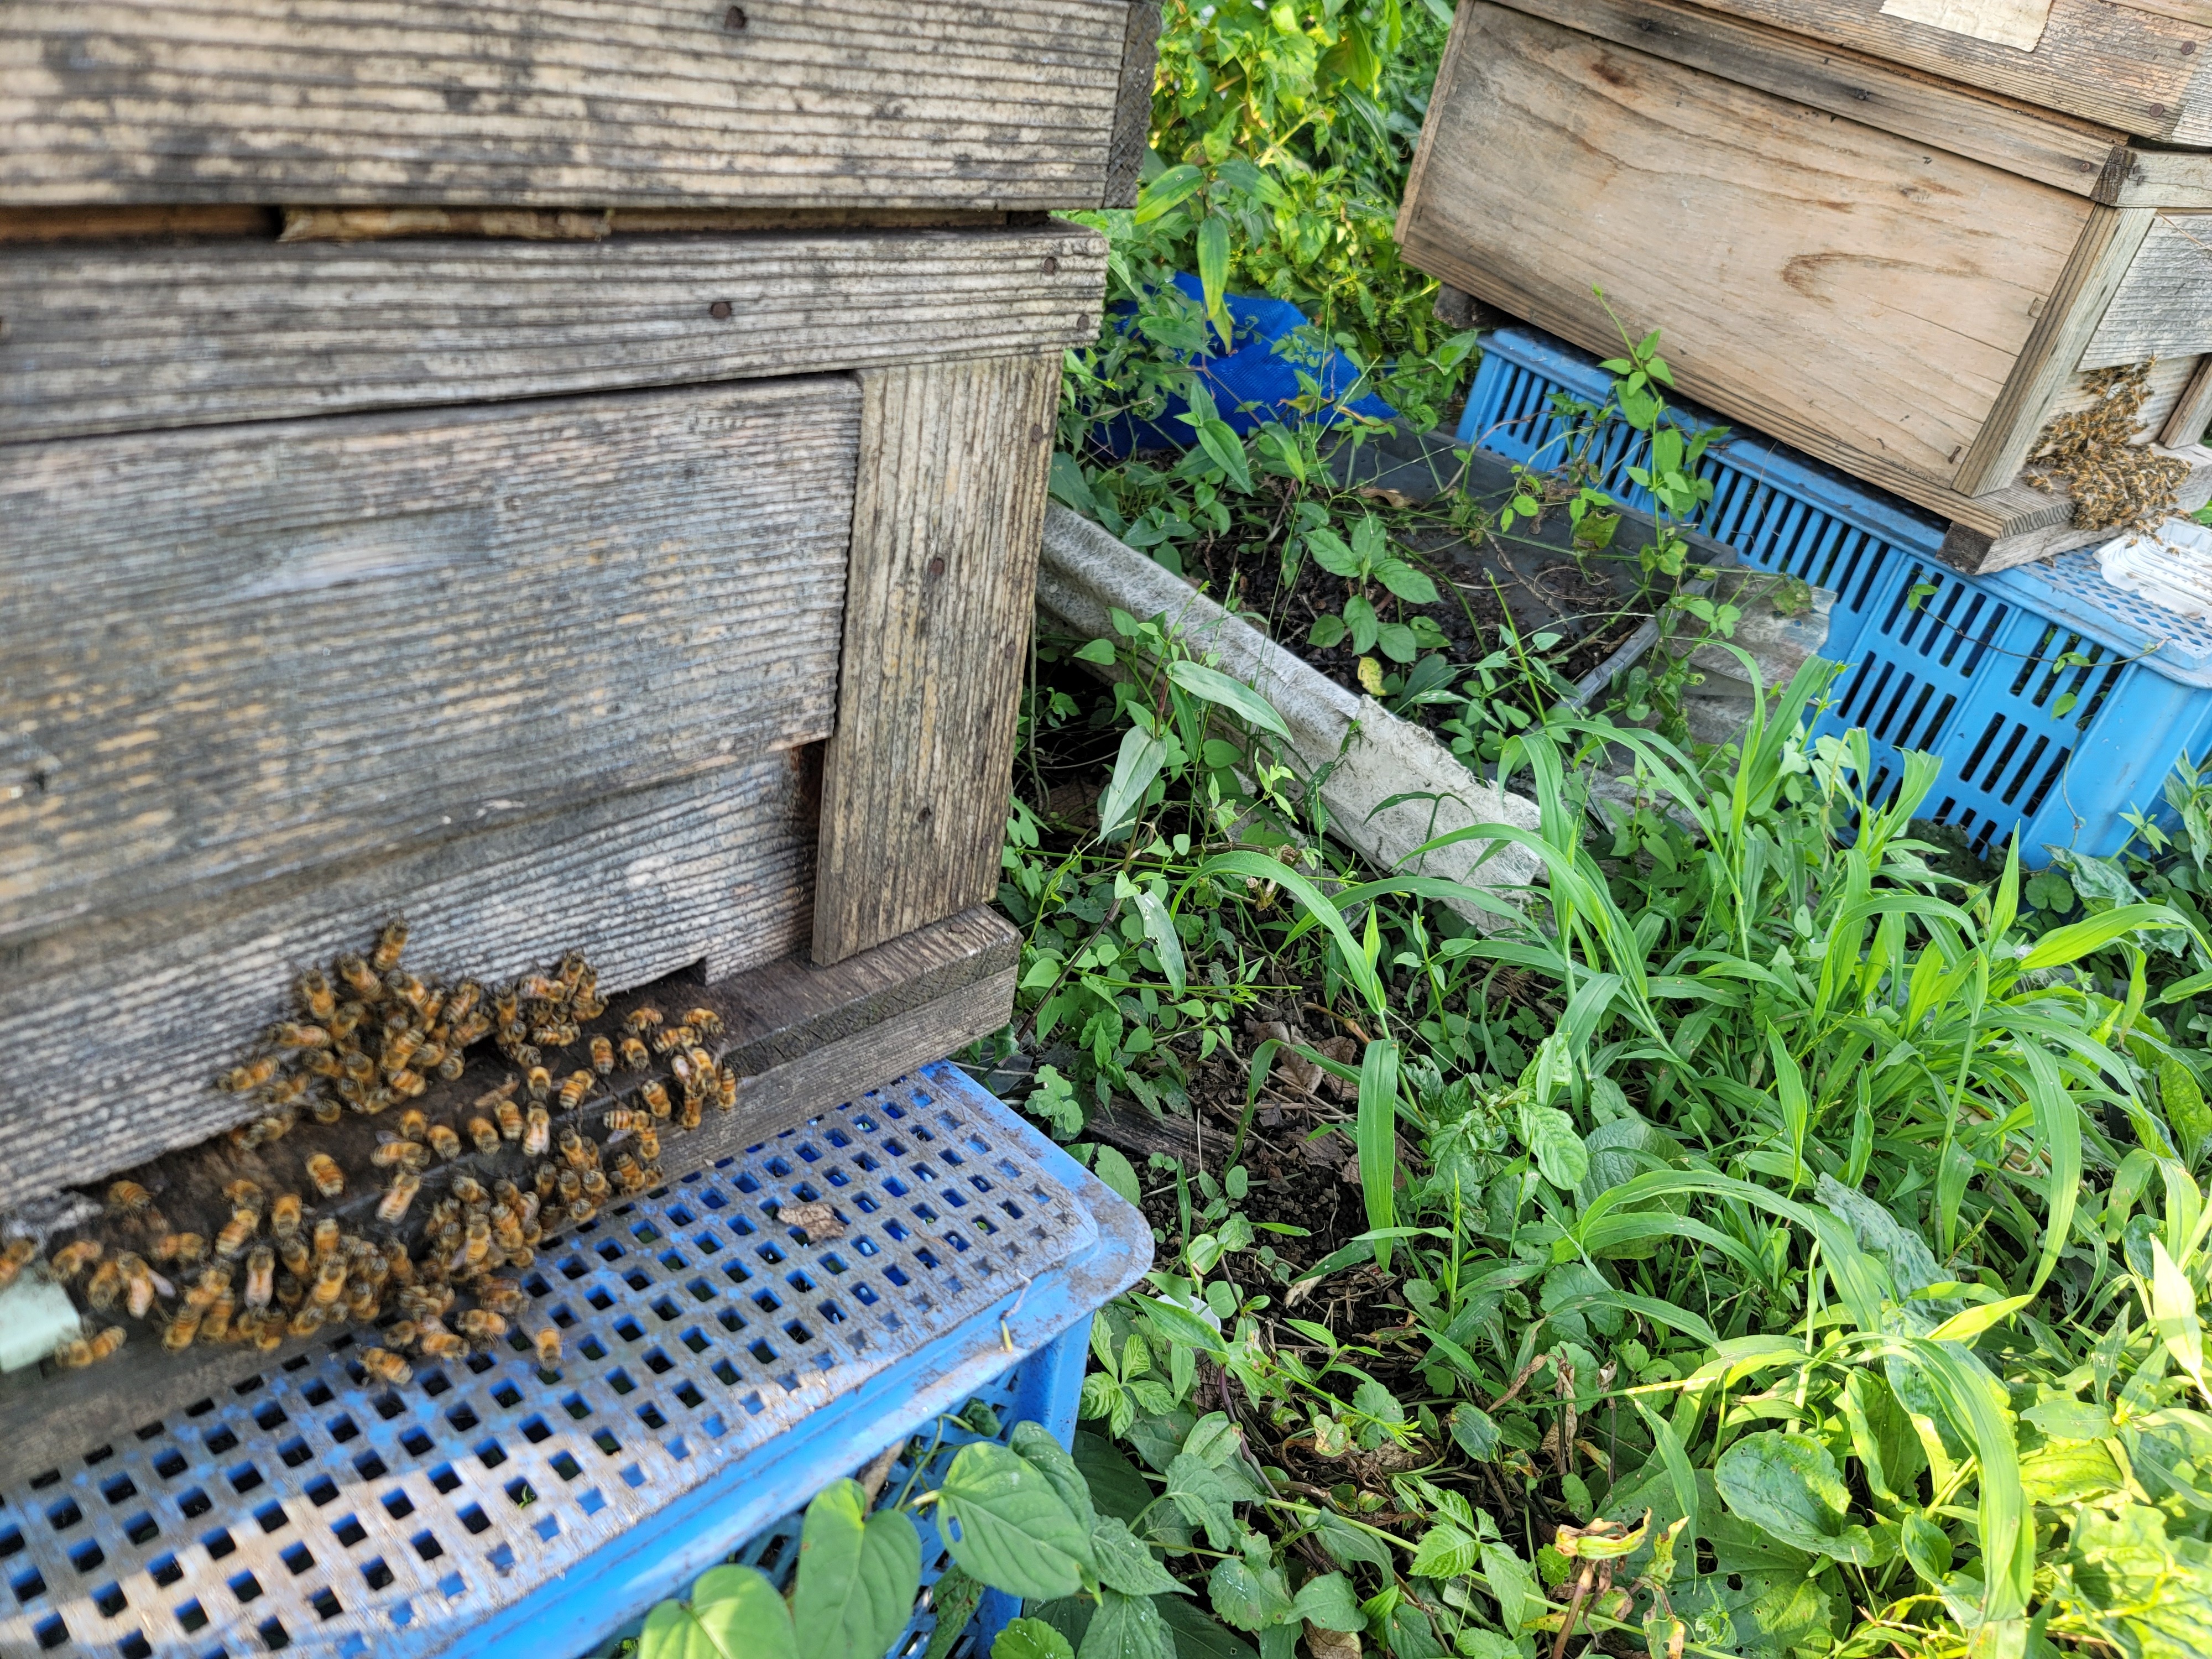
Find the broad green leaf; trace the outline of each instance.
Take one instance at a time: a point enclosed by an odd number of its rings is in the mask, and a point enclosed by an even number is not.
[[[1324,527],[1318,527],[1308,532],[1304,539],[1307,549],[1324,568],[1334,574],[1349,579],[1358,576],[1362,568],[1360,556],[1335,532]]]
[[[1052,458],[1049,488],[1051,495],[1070,508],[1087,517],[1096,519],[1098,510],[1097,501],[1078,460],[1067,453],[1056,451]]]
[[[1528,1565],[1501,1543],[1484,1542],[1480,1547],[1483,1578],[1499,1605],[1501,1620],[1510,1633],[1517,1633],[1546,1612],[1543,1593]]]
[[[1473,1462],[1488,1462],[1496,1457],[1501,1433],[1496,1422],[1484,1411],[1470,1403],[1463,1402],[1455,1407],[1449,1421],[1449,1430],[1455,1443]]]
[[[1195,429],[1201,447],[1242,492],[1249,493],[1252,487],[1244,442],[1226,422],[1217,418],[1201,421]]]
[[[2120,1490],[2124,1481],[2109,1449],[2100,1440],[2056,1440],[2021,1456],[2020,1468],[2023,1492],[2029,1502],[2069,1510],[2076,1504],[2098,1499]]]
[[[1902,1552],[1917,1573],[1932,1587],[1942,1584],[1952,1571],[1953,1552],[1950,1538],[1927,1515],[1911,1510],[1903,1517],[1900,1539]]]
[[[1273,732],[1288,742],[1291,736],[1279,714],[1264,696],[1249,686],[1219,671],[1182,658],[1171,664],[1168,671],[1169,680],[1188,693],[1224,708],[1254,726]]]
[[[1349,1567],[1364,1562],[1391,1571],[1396,1560],[1389,1546],[1380,1539],[1333,1514],[1323,1511],[1310,1517],[1323,1550],[1340,1566]]]
[[[865,1493],[856,1481],[836,1481],[809,1504],[804,1518],[791,1617],[798,1633],[799,1659],[879,1659],[910,1620],[920,1584],[921,1543],[911,1518],[901,1509],[867,1514]]]
[[[1849,1522],[1850,1494],[1826,1448],[1808,1436],[1776,1430],[1747,1435],[1730,1446],[1715,1465],[1714,1476],[1723,1500],[1735,1516],[1796,1547],[1864,1566],[1873,1562],[1875,1543],[1865,1528]]]
[[[1234,1547],[1238,1534],[1233,1508],[1236,1495],[1220,1472],[1197,1456],[1186,1453],[1176,1455],[1167,1467],[1166,1494],[1182,1515],[1194,1525],[1203,1526],[1214,1549],[1226,1550]]]
[[[798,1659],[799,1649],[789,1610],[774,1584],[755,1568],[725,1565],[708,1571],[694,1584],[691,1602],[662,1601],[647,1614],[640,1636],[639,1659]]]
[[[1100,1591],[1099,1604],[1085,1632],[1078,1659],[1176,1659],[1176,1643],[1153,1598],[1127,1595],[1109,1588]]]
[[[2212,1401],[2212,1389],[2208,1389],[2203,1368],[2203,1341],[2194,1289],[2168,1253],[2163,1241],[2154,1237],[2149,1241],[2154,1269],[2151,1293],[2151,1313],[2157,1332],[2179,1365],[2195,1382],[2201,1395]]]
[[[1210,214],[1200,225],[1196,238],[1197,264],[1206,313],[1218,331],[1224,350],[1234,349],[1232,321],[1224,306],[1230,257],[1230,224],[1225,216]]]
[[[1164,743],[1140,727],[1133,726],[1123,735],[1112,773],[1098,802],[1100,835],[1109,838],[1124,829],[1135,815],[1146,794],[1164,765],[1167,751]]]
[[[1164,1567],[1143,1542],[1134,1537],[1121,1521],[1109,1517],[1099,1520],[1092,1532],[1093,1553],[1101,1583],[1126,1595],[1140,1595],[1186,1593],[1184,1586]]]
[[[1042,1425],[1033,1421],[1018,1422],[1008,1437],[1009,1448],[1043,1475],[1086,1532],[1094,1527],[1097,1519],[1087,1481],[1068,1450]],[[1133,1334],[1130,1340],[1141,1351],[1142,1337]]]
[[[2208,1109],[2202,1089],[2187,1066],[2171,1054],[2161,1059],[2158,1073],[2160,1101],[2184,1159],[2193,1161],[2209,1134],[2212,1136],[2212,1109]]]
[[[2106,1438],[2115,1431],[2111,1411],[2103,1405],[2068,1398],[2045,1400],[2021,1413],[2022,1418],[2051,1438],[2086,1441]]]
[[[1364,1629],[1364,1618],[1350,1583],[1343,1574],[1332,1572],[1317,1576],[1301,1586],[1294,1601],[1294,1615],[1321,1628],[1342,1632],[1357,1632]]]
[[[1044,1474],[1004,1446],[978,1442],[961,1448],[939,1489],[939,1509],[951,1523],[948,1540],[954,1557],[964,1570],[988,1585],[1028,1599],[1048,1600],[1073,1594],[1081,1585],[1083,1571],[1092,1566],[1089,1528],[1073,1514]]]
[[[1518,1108],[1521,1138],[1547,1182],[1565,1191],[1573,1191],[1589,1172],[1589,1154],[1568,1114],[1555,1108],[1523,1103]]]
[[[930,1611],[935,1621],[922,1659],[946,1659],[965,1634],[986,1589],[955,1565],[944,1571],[930,1588]]]
[[[1448,1522],[1431,1525],[1420,1537],[1413,1562],[1407,1570],[1410,1575],[1443,1580],[1455,1579],[1474,1571],[1481,1561],[1482,1547],[1476,1538]]]
[[[1075,1650],[1066,1637],[1050,1625],[1034,1617],[1018,1617],[1010,1622],[993,1643],[990,1659],[1075,1659]]]
[[[1152,945],[1172,995],[1179,998],[1184,994],[1186,984],[1186,964],[1182,942],[1176,928],[1174,920],[1159,897],[1150,890],[1139,890],[1133,900],[1149,942]]]
[[[1105,1436],[1079,1429],[1075,1433],[1072,1455],[1083,1474],[1097,1511],[1131,1523],[1152,1503],[1155,1494],[1138,1468]]]
[[[1204,175],[1200,168],[1186,163],[1169,169],[1142,189],[1132,216],[1134,223],[1140,226],[1158,218],[1190,197],[1204,183]]]
[[[1670,1598],[1674,1613],[1694,1632],[1701,1629],[1727,1633],[1719,1651],[1734,1653],[1742,1659],[1792,1659],[1801,1654],[1824,1654],[1832,1650],[1831,1601],[1826,1592],[1801,1573],[1718,1572],[1676,1587]]]
[[[1432,579],[1425,573],[1400,559],[1385,558],[1376,567],[1376,576],[1392,593],[1409,603],[1425,605],[1437,603],[1438,594]]]
[[[2200,1659],[2212,1650],[2212,1547],[2190,1536],[2169,1537],[2159,1510],[2132,1504],[2112,1514],[2085,1508],[2075,1520],[2068,1551],[2069,1577],[2081,1611],[2104,1626],[2106,1644],[2134,1659]]]
[[[1879,1371],[1860,1365],[1848,1372],[1841,1404],[1855,1454],[1864,1469],[1870,1489],[1894,1510],[1906,1506],[1920,1472],[1926,1467],[1926,1456],[1911,1419]]]
[[[2172,929],[2190,933],[2188,922],[2177,911],[2164,904],[2130,903],[2055,929],[2043,935],[2018,961],[2021,972],[2032,972],[2074,962],[2137,931]]]
[[[1272,1566],[1255,1568],[1239,1557],[1231,1556],[1217,1563],[1207,1581],[1213,1613],[1230,1626],[1253,1632],[1283,1622],[1291,1616],[1294,1602],[1280,1569]]]
[[[1141,1209],[1143,1199],[1139,1179],[1133,1165],[1121,1151],[1103,1143],[1097,1143],[1092,1158],[1092,1168],[1098,1179],[1118,1196],[1133,1206]]]
[[[1178,1659],[1256,1659],[1252,1647],[1188,1597],[1158,1597],[1151,1602],[1171,1632]]]

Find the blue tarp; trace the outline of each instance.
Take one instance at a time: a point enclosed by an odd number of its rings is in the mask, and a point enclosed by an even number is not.
[[[1327,427],[1341,422],[1344,410],[1382,420],[1395,417],[1395,409],[1371,393],[1307,416],[1289,405],[1302,392],[1298,376],[1303,369],[1330,399],[1340,398],[1359,383],[1359,370],[1344,354],[1314,342],[1279,355],[1274,347],[1310,321],[1296,305],[1276,298],[1230,295],[1224,297],[1233,330],[1231,351],[1205,358],[1196,366],[1223,419],[1241,435],[1267,421],[1309,419]],[[1189,412],[1187,401],[1173,398],[1159,422],[1138,422],[1124,416],[1103,428],[1104,445],[1118,459],[1138,449],[1188,447],[1195,440],[1194,428],[1177,417]],[[1173,279],[1181,293],[1202,304],[1204,289],[1197,276],[1183,272]]]

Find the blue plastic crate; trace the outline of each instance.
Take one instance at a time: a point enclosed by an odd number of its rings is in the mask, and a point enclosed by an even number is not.
[[[2162,810],[2159,791],[2176,760],[2212,744],[2212,624],[2178,617],[2106,582],[2091,549],[1986,576],[1964,577],[1939,559],[1945,521],[1762,436],[1736,428],[1709,447],[1700,471],[1715,490],[1697,526],[1752,563],[1838,592],[1826,654],[1847,665],[1815,730],[1828,734],[1864,726],[1874,743],[1877,792],[1895,781],[1899,749],[1929,750],[1945,763],[1927,814],[1957,827],[1982,851],[2020,830],[2024,860],[2039,865],[2048,846],[2110,854],[2128,838],[2127,810]],[[1600,403],[1610,380],[1594,357],[1533,328],[1510,328],[1489,337],[1457,435],[1511,459],[1547,468],[1569,459],[1571,429],[1550,408],[1553,393]],[[1617,421],[1595,436],[1588,451],[1605,489],[1646,510],[1650,500],[1626,475],[1643,458],[1644,438]],[[1723,424],[1714,415],[1686,405],[1677,415],[1692,430]]]
[[[0,1495],[0,1572],[15,1593],[0,1621],[0,1652],[205,1659],[276,1650],[336,1656],[575,1656],[742,1547],[770,1547],[777,1526],[825,1485],[979,1396],[1008,1425],[1025,1415],[1071,1432],[1090,1314],[1149,1264],[1152,1236],[1140,1216],[953,1066],[931,1066],[549,1242],[523,1285],[565,1335],[559,1372],[541,1374],[525,1343],[418,1370],[402,1391],[372,1383],[343,1336],[160,1423],[117,1425],[108,1443]],[[775,1218],[779,1205],[828,1198],[849,1224],[844,1237],[815,1244]],[[927,1641],[926,1613],[900,1651]]]

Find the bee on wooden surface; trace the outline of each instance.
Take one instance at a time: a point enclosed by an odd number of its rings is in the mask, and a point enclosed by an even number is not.
[[[306,1174],[319,1195],[325,1200],[334,1200],[343,1195],[345,1189],[345,1181],[343,1170],[334,1159],[325,1153],[318,1152],[310,1156],[305,1162]]]
[[[673,1026],[664,1026],[653,1031],[650,1038],[650,1045],[656,1054],[666,1054],[681,1047],[688,1046],[696,1040],[696,1033],[687,1025],[679,1024]]]
[[[570,1004],[570,1012],[575,1019],[586,1022],[596,1019],[605,1013],[606,1004],[605,1000],[594,994],[580,994]]]
[[[482,1185],[472,1177],[465,1174],[456,1174],[452,1183],[452,1194],[462,1205],[471,1208],[489,1203],[490,1195]]]
[[[558,1133],[557,1149],[563,1163],[574,1170],[589,1166],[591,1158],[586,1144],[573,1127],[564,1127]]]
[[[109,1210],[131,1215],[142,1215],[151,1210],[153,1204],[152,1195],[143,1186],[134,1181],[125,1179],[113,1182],[107,1189],[106,1201]]]
[[[472,1268],[480,1265],[491,1248],[491,1234],[488,1218],[471,1218],[465,1229],[456,1262],[450,1264],[459,1268]]]
[[[175,1291],[173,1283],[153,1270],[144,1259],[131,1252],[119,1253],[115,1264],[122,1275],[125,1294],[125,1305],[132,1317],[143,1319],[158,1296],[174,1297]]]
[[[598,1213],[598,1206],[586,1199],[580,1198],[568,1205],[566,1218],[570,1224],[580,1226],[594,1219]]]
[[[483,1093],[471,1103],[473,1109],[482,1112],[495,1110],[501,1103],[512,1103],[520,1085],[520,1080],[515,1074],[507,1074],[500,1085]]]
[[[403,1112],[398,1121],[398,1130],[401,1138],[419,1142],[426,1140],[428,1123],[426,1115],[418,1109],[410,1108]]]
[[[648,1163],[655,1162],[660,1155],[660,1143],[657,1131],[650,1126],[635,1133],[633,1137],[636,1155]]]
[[[676,1120],[678,1127],[686,1132],[696,1131],[700,1126],[702,1115],[702,1102],[697,1095],[686,1093]]]
[[[445,1046],[433,1040],[425,1040],[415,1052],[410,1061],[410,1068],[421,1073],[428,1073],[439,1068],[448,1056]]]
[[[633,1196],[644,1190],[645,1182],[642,1170],[632,1157],[626,1152],[617,1158],[612,1169],[613,1185],[626,1196]]]
[[[664,1017],[658,1009],[649,1006],[639,1006],[625,1016],[623,1022],[623,1030],[630,1035],[641,1036],[664,1024]]]
[[[514,995],[520,1002],[532,1002],[548,1004],[564,1004],[567,999],[567,988],[560,981],[540,975],[526,975],[518,981],[514,988]]]
[[[329,1048],[333,1044],[328,1030],[320,1026],[292,1022],[279,1022],[268,1029],[265,1041],[273,1047],[301,1049]]]
[[[458,1135],[448,1125],[431,1124],[428,1129],[428,1142],[434,1152],[444,1161],[452,1162],[462,1156],[463,1148]]]
[[[465,1071],[465,1058],[459,1051],[449,1051],[435,1069],[440,1079],[448,1082],[457,1081]]]
[[[529,1097],[533,1102],[543,1103],[550,1096],[551,1082],[550,1073],[542,1066],[530,1067],[526,1076],[526,1087]]]
[[[413,1368],[401,1355],[380,1346],[371,1346],[362,1350],[361,1359],[365,1370],[376,1380],[391,1387],[404,1387],[413,1380]]]
[[[583,1170],[580,1177],[584,1195],[596,1204],[605,1204],[610,1197],[610,1185],[602,1171],[595,1167]]]
[[[284,1328],[285,1334],[295,1339],[312,1336],[329,1321],[331,1313],[324,1305],[309,1301],[295,1311]]]
[[[269,1225],[271,1234],[279,1237],[296,1233],[303,1224],[303,1203],[301,1195],[295,1193],[283,1193],[276,1197],[270,1212]]]
[[[99,1262],[103,1254],[103,1247],[99,1240],[85,1238],[66,1245],[54,1254],[49,1263],[49,1270],[57,1281],[66,1285],[84,1269]]]
[[[202,1310],[185,1305],[160,1322],[163,1350],[172,1353],[181,1352],[190,1346],[198,1335],[203,1318]]]
[[[477,1308],[463,1312],[454,1322],[460,1334],[477,1341],[487,1341],[505,1334],[507,1322],[502,1316],[487,1309]]]
[[[542,1048],[553,1049],[566,1048],[578,1041],[580,1036],[580,1027],[572,1021],[560,1021],[532,1026],[530,1035],[530,1041]]]
[[[646,1046],[634,1036],[627,1036],[622,1042],[619,1050],[622,1064],[626,1069],[635,1071],[647,1069],[651,1065],[651,1056]]]
[[[337,1000],[328,977],[319,969],[310,969],[295,979],[294,990],[300,1006],[312,1023],[325,1024],[336,1011]]]
[[[365,1279],[349,1278],[345,1291],[345,1306],[347,1317],[356,1323],[373,1324],[381,1315],[377,1285]]]
[[[444,988],[432,986],[426,990],[416,1006],[420,1018],[434,1036],[439,1029],[441,1017],[449,1024],[453,1016],[447,1012],[449,994]]]
[[[501,1133],[497,1125],[483,1116],[471,1118],[465,1127],[470,1138],[480,1152],[489,1153],[497,1151],[501,1144]]]
[[[689,1095],[697,1092],[702,1082],[684,1053],[678,1052],[670,1059],[671,1076],[684,1094]]]
[[[275,1055],[263,1055],[232,1069],[217,1079],[216,1087],[228,1092],[246,1093],[262,1086],[276,1075],[279,1062]]]
[[[469,1346],[465,1340],[449,1332],[426,1333],[420,1340],[419,1349],[425,1357],[434,1359],[457,1359],[465,1356],[469,1351]]]
[[[347,1051],[339,1057],[340,1068],[345,1078],[365,1088],[374,1085],[377,1073],[376,1063],[365,1052],[355,1049]]]
[[[686,1049],[685,1054],[691,1065],[694,1075],[701,1080],[702,1086],[711,1085],[715,1068],[714,1061],[703,1048],[693,1044]]]
[[[684,1012],[682,1023],[708,1041],[718,1039],[725,1033],[725,1024],[720,1016],[713,1010],[702,1007],[696,1007]]]
[[[651,1080],[642,1085],[639,1093],[651,1115],[656,1119],[665,1120],[671,1115],[672,1105],[665,1087],[657,1080]]]
[[[343,1106],[340,1099],[328,1095],[314,1097],[307,1105],[311,1115],[318,1124],[328,1127],[339,1121],[343,1114]]]
[[[596,1036],[591,1039],[589,1048],[591,1065],[593,1071],[602,1077],[611,1074],[615,1067],[616,1052],[612,1044],[606,1036]]]
[[[390,1038],[403,1031],[418,1030],[419,1023],[413,1010],[404,1004],[395,1000],[386,1001],[379,1020],[380,1040]]]
[[[235,1207],[231,1218],[218,1233],[213,1245],[216,1255],[224,1259],[234,1259],[242,1253],[260,1226],[260,1215],[258,1210],[242,1205]]]
[[[432,1157],[428,1147],[422,1143],[386,1134],[380,1136],[379,1142],[368,1155],[373,1166],[382,1169],[401,1167],[418,1171],[428,1167]]]
[[[277,1239],[276,1247],[278,1256],[289,1273],[303,1277],[312,1273],[313,1260],[307,1242],[301,1234],[295,1232]]]
[[[485,1280],[477,1291],[477,1298],[481,1305],[508,1318],[515,1317],[527,1304],[527,1297],[518,1284],[511,1279],[493,1279]]]
[[[0,1247],[0,1291],[13,1285],[25,1267],[37,1256],[38,1248],[36,1242],[28,1238],[19,1238],[9,1241],[4,1247]]]
[[[417,1098],[428,1090],[428,1079],[412,1069],[404,1069],[398,1073],[388,1076],[387,1082],[391,1092],[398,1098],[406,1099]]]
[[[464,980],[451,988],[445,1003],[444,1014],[449,1024],[463,1020],[477,1010],[483,1000],[483,988],[473,980]]]
[[[448,1046],[456,1053],[465,1050],[492,1031],[492,1023],[487,1015],[478,1012],[453,1021],[449,1027],[447,1039]]]
[[[581,1177],[574,1169],[562,1169],[556,1173],[556,1186],[559,1198],[564,1202],[573,1202],[582,1196]]]
[[[517,1214],[510,1206],[501,1203],[492,1209],[490,1218],[495,1243],[502,1251],[512,1251],[526,1248],[522,1228]]]
[[[58,1365],[68,1369],[82,1369],[111,1357],[123,1346],[127,1340],[126,1332],[120,1326],[109,1326],[90,1339],[77,1338],[65,1342],[55,1350],[54,1358]]]
[[[557,1190],[558,1171],[553,1164],[547,1163],[538,1166],[533,1176],[533,1186],[537,1194],[542,1201],[550,1202]]]
[[[87,1302],[95,1310],[105,1311],[112,1307],[122,1293],[124,1286],[123,1273],[115,1261],[112,1260],[101,1263],[96,1267],[88,1283],[85,1294]]]
[[[343,1291],[349,1272],[347,1261],[343,1256],[335,1255],[323,1261],[318,1268],[311,1293],[311,1303],[326,1308],[337,1302]]]
[[[319,1261],[333,1255],[339,1248],[341,1237],[340,1224],[335,1218],[326,1217],[317,1222],[313,1231],[312,1242],[313,1256]]]
[[[597,1080],[591,1071],[579,1069],[571,1074],[562,1085],[557,1100],[558,1109],[563,1112],[573,1112],[578,1109]]]
[[[274,1295],[275,1269],[275,1253],[268,1245],[256,1245],[246,1258],[246,1279],[241,1299],[248,1308],[258,1310],[268,1307]]]
[[[550,1139],[550,1115],[543,1105],[533,1104],[526,1114],[525,1135],[522,1146],[526,1155],[534,1158],[544,1157],[549,1149]]]
[[[337,957],[333,965],[341,982],[362,1006],[372,1008],[383,1000],[384,992],[380,971],[372,969],[361,956],[349,953]]]
[[[343,1046],[351,1042],[368,1018],[368,1008],[358,1000],[349,1000],[338,1005],[337,1010],[325,1023],[335,1042]]]
[[[199,1333],[201,1340],[211,1344],[220,1344],[228,1340],[235,1311],[235,1300],[226,1292],[211,1301],[202,1314]]]
[[[277,1078],[258,1092],[259,1099],[264,1103],[275,1107],[288,1107],[301,1100],[307,1092],[317,1073],[303,1066],[301,1070]],[[319,1057],[326,1064],[332,1063],[334,1058],[317,1050]]]
[[[642,1109],[619,1108],[605,1113],[602,1119],[603,1126],[611,1131],[633,1133],[650,1129],[653,1121],[649,1112]]]
[[[548,1322],[531,1334],[538,1364],[545,1370],[557,1368],[562,1354],[561,1333],[556,1326]]]
[[[207,1241],[201,1234],[185,1232],[173,1232],[162,1236],[151,1246],[149,1253],[155,1261],[165,1264],[174,1263],[181,1267],[191,1267],[200,1263],[207,1254]]]
[[[587,960],[580,951],[573,948],[564,953],[556,969],[556,974],[561,983],[564,996],[572,996],[583,985],[587,975],[595,979]]]
[[[226,1265],[216,1263],[205,1267],[187,1291],[185,1299],[187,1304],[204,1308],[210,1304],[220,1296],[228,1291],[233,1283],[233,1269]]]
[[[522,1139],[525,1129],[525,1119],[521,1109],[513,1100],[502,1099],[495,1108],[498,1136],[509,1143]]]
[[[398,967],[408,939],[410,928],[403,915],[395,919],[382,930],[377,945],[368,963],[379,975],[387,974]]]
[[[385,1225],[396,1225],[402,1220],[421,1186],[421,1176],[412,1170],[402,1170],[394,1177],[379,1203],[375,1212],[377,1220]]]
[[[380,1067],[388,1075],[408,1066],[424,1041],[422,1036],[410,1025],[392,1034],[382,1044],[380,1058]]]
[[[738,1102],[739,1092],[739,1080],[732,1070],[726,1065],[717,1068],[714,1076],[716,1102],[720,1110],[726,1112],[733,1110]]]
[[[544,1056],[539,1049],[526,1042],[504,1050],[507,1058],[526,1073],[541,1068],[544,1064]]]
[[[308,1079],[334,1080],[345,1075],[342,1055],[334,1049],[319,1049],[304,1052],[300,1057],[298,1076],[304,1088]]]

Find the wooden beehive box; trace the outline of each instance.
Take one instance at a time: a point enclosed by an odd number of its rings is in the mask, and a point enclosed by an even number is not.
[[[1437,85],[1398,228],[1408,258],[1455,287],[1600,352],[1655,326],[1684,394],[1952,520],[1947,555],[1967,571],[2001,568],[2097,538],[2072,523],[2072,501],[2020,477],[2033,445],[2054,415],[2088,400],[2087,374],[2102,367],[2153,362],[2148,430],[2191,464],[2185,507],[2212,494],[2212,454],[2197,446],[2212,398],[2212,155],[2132,146],[2124,136],[1669,0],[1464,0]]]
[[[562,9],[390,0],[347,9],[23,1],[0,15],[0,1209],[22,1215],[204,1140],[260,1109],[210,1084],[287,1006],[286,982],[404,912],[422,971],[495,981],[582,948],[611,992],[665,980],[722,1010],[743,1106],[665,1158],[671,1176],[995,1029],[1009,1018],[1018,940],[991,911],[1064,349],[1094,337],[1103,290],[1102,239],[1047,213],[1132,200],[1149,116],[1156,0],[918,0],[895,11],[793,0],[687,5],[588,0]],[[127,1383],[134,1412],[256,1358],[215,1352],[186,1382],[137,1343],[90,1387],[40,1391],[18,1374],[0,1404],[11,1438],[63,1444]]]

